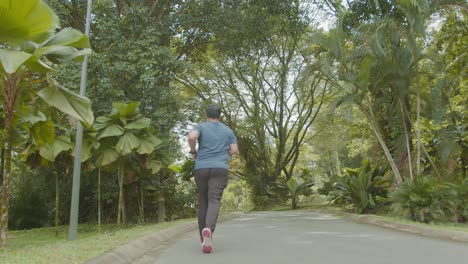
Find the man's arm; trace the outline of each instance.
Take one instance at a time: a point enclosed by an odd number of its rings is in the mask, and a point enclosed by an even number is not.
[[[194,155],[196,154],[196,149],[197,141],[199,136],[199,132],[197,130],[193,130],[189,132],[188,136],[188,140],[190,148],[190,154],[191,152],[193,156]]]
[[[230,155],[234,155],[238,154],[238,145],[236,144],[230,144],[229,147],[228,154]]]

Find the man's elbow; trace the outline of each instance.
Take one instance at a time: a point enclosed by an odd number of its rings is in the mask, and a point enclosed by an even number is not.
[[[239,153],[237,145],[231,145],[228,152],[230,156],[231,155],[237,155]]]
[[[198,138],[198,134],[199,135],[196,131],[193,130],[188,134],[188,138],[189,142],[196,142]]]
[[[191,143],[196,143],[197,139],[196,137],[188,137],[188,142]]]

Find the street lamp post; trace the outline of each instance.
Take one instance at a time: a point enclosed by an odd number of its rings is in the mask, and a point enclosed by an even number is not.
[[[70,217],[69,236],[69,240],[76,240],[77,236],[78,221],[79,201],[80,184],[81,162],[82,145],[83,133],[83,128],[81,122],[77,121],[77,130],[76,137],[75,154],[73,176],[71,207]],[[86,89],[87,73],[87,69],[88,55],[84,55],[84,59],[82,65],[80,88],[80,95],[85,96]],[[90,28],[90,18],[91,14],[92,0],[88,0],[87,5],[87,14],[85,28],[85,33],[89,38]]]

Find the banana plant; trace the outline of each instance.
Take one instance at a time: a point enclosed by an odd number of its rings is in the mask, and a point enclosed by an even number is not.
[[[39,97],[50,106],[54,107],[88,125],[93,123],[93,115],[90,100],[72,92],[61,86],[56,80],[49,78],[47,74],[51,71],[64,59],[79,59],[84,55],[90,53],[88,37],[73,28],[66,28],[59,31],[59,19],[52,9],[43,0],[24,0],[20,1],[0,0],[0,64],[0,103],[5,116],[1,134],[1,144],[5,152],[5,163],[3,183],[0,190],[0,248],[6,244],[6,233],[8,225],[8,202],[11,190],[11,155],[15,142],[15,129],[19,121],[25,113],[22,109],[27,105],[35,104]]]
[[[310,180],[306,181],[303,181],[292,176],[286,183],[280,182],[276,182],[268,188],[269,191],[278,192],[286,192],[287,197],[291,199],[291,208],[296,209],[298,208],[297,204],[297,200],[300,195],[309,195],[311,192],[311,187],[315,185],[314,181]]]
[[[115,163],[118,168],[119,192],[119,205],[118,210],[117,223],[126,222],[125,208],[123,203],[124,199],[124,177],[125,173],[128,169],[129,160],[135,160],[135,156],[141,161],[141,165],[153,174],[157,173],[162,166],[161,161],[153,158],[153,154],[156,148],[162,141],[153,134],[150,128],[150,119],[142,116],[139,109],[140,102],[131,102],[127,104],[122,102],[114,102],[110,115],[97,117],[94,127],[97,132],[97,139],[101,142],[95,160],[96,166],[100,168]]]

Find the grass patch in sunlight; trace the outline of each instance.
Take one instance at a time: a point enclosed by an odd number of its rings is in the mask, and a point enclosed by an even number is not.
[[[42,228],[19,231],[8,231],[7,247],[0,249],[0,263],[17,264],[25,264],[32,263],[36,264],[63,263],[83,263],[117,247],[127,243],[132,240],[150,233],[178,225],[179,224],[194,221],[194,219],[186,219],[158,224],[153,224],[137,225],[126,227],[120,227],[116,225],[103,225],[99,233],[98,227],[94,225],[80,225],[78,231],[78,236],[77,240],[73,241],[68,240],[68,226],[61,226],[59,229],[59,236],[55,238],[55,228]]]

